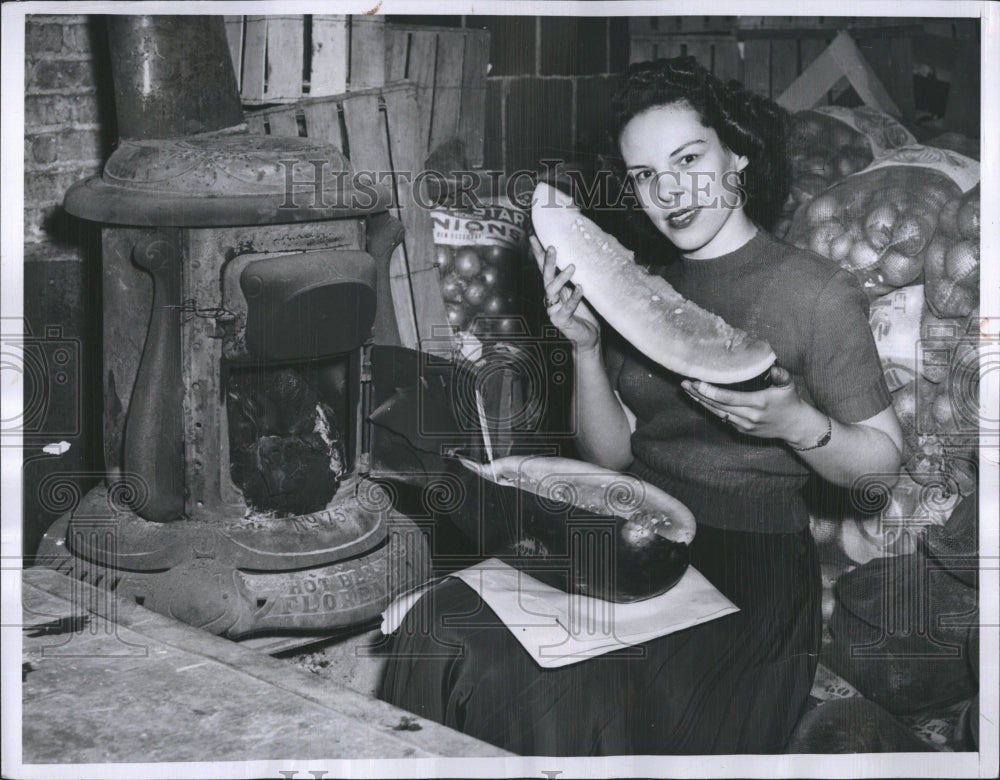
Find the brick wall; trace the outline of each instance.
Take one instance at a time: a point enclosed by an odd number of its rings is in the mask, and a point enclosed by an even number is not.
[[[615,84],[628,65],[629,46],[628,18],[596,17],[456,16],[391,16],[389,22],[482,28],[491,31],[490,73],[487,79],[485,146],[485,167],[510,173],[521,169],[536,170],[541,159],[581,160],[611,150],[607,136],[610,98]]]
[[[485,165],[511,172],[521,169],[537,169],[540,159],[553,158],[568,160],[586,158],[609,149],[608,126],[610,95],[628,63],[628,20],[623,18],[587,17],[466,17],[466,26],[484,26],[491,30],[491,70],[488,80]]]
[[[25,244],[32,248],[27,257],[73,257],[76,249],[71,235],[66,235],[68,224],[59,207],[66,189],[75,181],[98,172],[114,141],[114,116],[106,52],[107,47],[102,24],[85,16],[53,16],[29,15],[26,20],[25,127],[24,149],[25,157]]]
[[[32,555],[43,532],[60,514],[59,501],[40,494],[40,486],[54,479],[71,483],[82,492],[96,481],[91,474],[100,468],[100,399],[99,376],[100,354],[100,253],[98,229],[67,215],[60,206],[66,189],[76,181],[99,172],[116,138],[113,101],[103,20],[79,15],[28,15],[25,28],[24,229],[24,328],[36,339],[60,340],[69,346],[74,359],[66,382],[55,366],[46,365],[46,374],[39,378],[25,373],[25,411],[44,408],[44,413],[26,425],[23,505],[24,551]],[[59,456],[43,454],[37,441],[68,441],[70,450]],[[36,356],[43,359],[52,352],[40,347]]]

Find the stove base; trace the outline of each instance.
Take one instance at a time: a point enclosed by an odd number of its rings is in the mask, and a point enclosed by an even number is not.
[[[271,631],[314,631],[360,624],[378,616],[395,596],[425,581],[430,575],[430,556],[424,533],[412,520],[399,515],[391,516],[386,523],[386,539],[383,545],[358,556],[326,565],[265,572],[242,569],[226,561],[197,552],[158,571],[134,571],[106,563],[116,559],[118,527],[112,523],[98,524],[91,519],[81,520],[65,513],[46,533],[37,553],[40,564],[106,589],[147,608],[218,635],[235,638]],[[96,559],[73,552],[85,546],[72,541],[81,534],[88,535],[87,549],[103,549],[105,554]]]

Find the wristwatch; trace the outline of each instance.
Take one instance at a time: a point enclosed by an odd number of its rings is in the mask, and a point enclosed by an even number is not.
[[[827,426],[826,430],[818,439],[815,443],[809,446],[799,448],[789,445],[792,450],[797,452],[801,452],[813,450],[820,448],[828,444],[831,439],[832,433],[832,419],[827,415]]]

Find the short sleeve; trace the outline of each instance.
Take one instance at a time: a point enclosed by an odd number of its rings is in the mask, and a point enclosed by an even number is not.
[[[868,319],[869,308],[868,300],[857,281],[851,274],[841,270],[832,276],[817,296],[813,312],[811,342],[804,379],[811,396],[818,408],[846,425],[870,418],[890,405],[891,399]]]

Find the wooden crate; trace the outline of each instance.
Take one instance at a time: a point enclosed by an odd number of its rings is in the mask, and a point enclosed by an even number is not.
[[[913,111],[912,58],[913,49],[912,36],[920,31],[920,25],[906,20],[894,25],[875,24],[880,18],[857,19],[823,18],[821,26],[804,28],[749,28],[737,30],[737,35],[743,46],[745,66],[745,82],[749,88],[776,99],[822,55],[841,33],[846,33],[860,54],[864,69],[874,74],[891,98],[895,116],[911,118]],[[836,79],[815,105],[823,105],[835,101],[843,91],[853,84],[843,77]],[[858,22],[853,26],[832,27],[831,22]],[[869,97],[861,96],[866,103],[871,104]]]
[[[631,36],[644,36],[673,35],[685,33],[719,33],[728,34],[733,30],[737,22],[738,17],[713,15],[711,16],[646,16],[630,17],[629,22],[629,32]]]
[[[718,77],[738,79],[753,91],[776,99],[813,64],[843,30],[848,32],[863,53],[863,59],[888,93],[898,115],[908,119],[913,115],[913,36],[921,32],[920,19],[876,17],[822,17],[769,16],[765,17],[642,17],[630,21],[631,61],[690,54],[696,57]],[[818,105],[834,102],[851,84],[846,78],[837,78],[825,93],[816,98]],[[730,29],[721,29],[726,22]]]
[[[244,105],[257,105],[293,102],[305,96],[325,96],[341,94],[346,91],[380,86],[385,82],[384,61],[384,18],[379,16],[314,15],[225,16],[230,51]]]
[[[820,104],[834,87],[843,80],[847,81],[865,104],[901,119],[901,111],[887,91],[848,33],[841,31],[813,62],[776,98],[777,102],[791,112],[812,108]]]
[[[387,81],[410,80],[416,85],[419,113],[417,130],[424,157],[443,143],[457,138],[464,143],[470,166],[479,167],[483,164],[485,117],[486,78],[489,65],[490,33],[481,29],[388,24],[385,30],[385,59],[384,68]]]
[[[325,97],[303,99],[293,105],[268,108],[250,113],[247,120],[251,133],[319,138],[344,152],[351,161],[354,172],[415,174],[422,170],[423,150],[414,131],[420,112],[415,84],[400,82],[374,88]],[[404,242],[393,254],[390,264],[390,284],[402,345],[416,349],[434,336],[434,326],[442,327],[447,321],[435,259],[431,221],[428,211],[417,204],[410,181],[403,175],[395,178],[394,214],[405,226]],[[389,186],[393,181],[387,178],[382,182]]]
[[[716,76],[724,81],[732,79],[741,80],[743,73],[743,65],[736,37],[730,33],[708,34],[705,33],[634,34],[631,38],[630,62],[635,62],[688,55],[693,56]]]

